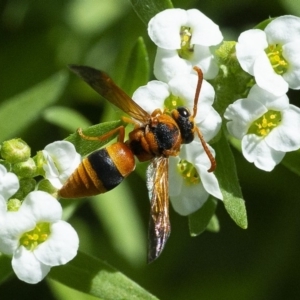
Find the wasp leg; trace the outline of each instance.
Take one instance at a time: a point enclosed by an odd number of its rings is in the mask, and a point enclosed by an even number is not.
[[[131,124],[133,124],[135,129],[140,127],[141,126],[140,123],[131,118],[124,116],[122,116],[121,119],[124,123]]]
[[[77,131],[78,135],[82,138],[86,140],[93,141],[104,141],[114,134],[117,133],[118,133],[118,141],[120,142],[124,142],[125,133],[125,129],[123,125],[122,125],[100,136],[88,136],[83,133],[82,128],[78,128]]]

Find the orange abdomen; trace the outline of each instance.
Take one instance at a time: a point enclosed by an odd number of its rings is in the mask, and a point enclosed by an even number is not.
[[[117,142],[105,148],[96,151],[87,156],[70,177],[59,191],[59,196],[63,198],[77,198],[96,195],[108,191],[112,189],[122,182],[124,178],[128,176],[135,168],[135,162],[133,153],[125,143]]]

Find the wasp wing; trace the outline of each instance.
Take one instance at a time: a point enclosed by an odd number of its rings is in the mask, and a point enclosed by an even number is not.
[[[149,194],[151,210],[150,215],[148,235],[148,263],[149,263],[156,259],[161,253],[170,234],[169,207],[168,175],[168,158],[162,157],[157,157],[152,160],[151,164],[147,167],[147,186]]]
[[[150,115],[136,103],[122,90],[120,89],[106,73],[90,67],[86,66],[73,65],[69,65],[69,68],[91,86],[93,89],[110,102],[129,115],[135,119],[141,122],[145,123],[149,121]]]

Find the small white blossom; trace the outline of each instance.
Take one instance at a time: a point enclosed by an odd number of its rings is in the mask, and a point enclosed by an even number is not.
[[[198,76],[194,75],[187,76],[178,76],[172,79],[168,84],[156,80],[148,82],[148,84],[137,89],[131,98],[150,114],[156,109],[159,108],[163,111],[166,106],[165,100],[173,96],[175,103],[174,108],[181,106],[187,107],[192,112],[193,109],[195,93],[198,80]],[[214,100],[215,94],[213,87],[205,80],[203,80],[198,105],[197,114],[195,118],[196,125],[200,128],[205,140],[208,141],[212,139],[219,131],[221,124],[221,118],[212,106]]]
[[[299,58],[300,46],[300,18],[293,16],[281,16],[270,22],[264,30],[256,29],[247,30],[241,34],[236,45],[236,52],[237,58],[243,70],[254,76],[256,82],[260,87],[277,96],[281,96],[287,92],[289,87],[293,89],[300,89],[300,62]]]
[[[159,13],[152,18],[148,25],[148,33],[153,42],[158,46],[154,67],[154,73],[157,79],[167,82],[172,78],[178,75],[183,75],[192,73],[193,66],[197,66],[201,68],[206,79],[211,79],[215,77],[218,71],[218,67],[210,50],[210,46],[218,45],[223,38],[218,26],[201,12],[195,9],[185,10],[179,9],[167,9]]]
[[[45,277],[53,266],[65,264],[75,257],[78,249],[79,241],[76,231],[66,222],[61,220],[62,214],[62,208],[59,202],[55,198],[43,191],[34,191],[27,195],[18,211],[8,213],[0,220],[0,251],[5,254],[12,255],[12,266],[15,273],[19,279],[28,283],[37,283]]]
[[[182,146],[179,157],[170,157],[169,180],[169,192],[172,205],[175,211],[180,214],[186,216],[198,210],[206,201],[209,195],[209,194],[221,200],[223,199],[217,179],[215,175],[207,171],[210,167],[211,163],[200,142],[194,141],[190,144]],[[215,156],[214,149],[208,145],[208,147],[213,156]],[[193,166],[197,172],[196,178],[194,177],[193,170]],[[186,171],[184,167],[186,163],[187,163]]]
[[[271,171],[283,158],[286,152],[293,151],[300,148],[300,109],[293,105],[289,104],[289,98],[285,95],[279,97],[262,89],[258,85],[254,85],[250,91],[248,97],[244,99],[240,99],[229,105],[225,112],[224,117],[229,120],[227,127],[230,134],[242,141],[242,150],[243,154],[248,161],[254,163],[256,167],[266,171]]]
[[[18,178],[14,173],[8,172],[7,172],[6,168],[2,165],[0,165],[0,210],[2,211],[6,211],[7,201],[7,200],[17,192],[19,188],[19,182]]]
[[[210,194],[222,200],[222,195],[216,178],[214,174],[206,171],[211,167],[211,163],[203,149],[202,144],[198,141],[194,141],[190,144],[182,145],[179,157],[170,157],[169,168],[169,180],[170,198],[175,210],[180,214],[187,215],[199,209],[206,200]],[[195,92],[198,80],[197,75],[189,75],[189,76],[173,78],[168,84],[160,81],[151,81],[145,86],[138,88],[133,95],[133,100],[139,104],[144,109],[151,114],[155,109],[159,108],[163,111],[166,105],[170,108],[166,102],[175,102],[174,107],[183,106],[192,111],[194,103]],[[212,106],[214,98],[214,90],[210,84],[204,80],[202,86],[198,103],[197,114],[195,118],[196,125],[200,128],[205,140],[208,141],[216,135],[220,128],[221,122],[221,118]],[[184,178],[184,174],[178,172],[178,165],[184,160],[189,163],[189,167],[195,170],[200,176],[197,181],[189,184]],[[214,156],[214,150],[208,146],[212,153]]]
[[[77,153],[75,148],[73,144],[69,142],[65,141],[56,141],[46,146],[42,152],[44,157],[46,161],[45,165],[43,167],[45,172],[45,176],[51,183],[55,188],[60,189],[66,181],[78,166],[81,161],[81,156]]]

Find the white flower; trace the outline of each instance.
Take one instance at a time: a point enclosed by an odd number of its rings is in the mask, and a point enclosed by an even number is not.
[[[242,141],[242,150],[243,154],[248,161],[254,163],[256,167],[266,171],[271,171],[283,158],[286,152],[293,151],[300,148],[300,109],[294,105],[290,105],[288,97],[285,95],[278,97],[262,89],[258,85],[254,85],[250,91],[247,99],[240,99],[236,101],[227,108],[224,115],[226,119],[230,120],[227,125],[229,133]]]
[[[194,75],[187,76],[178,76],[172,79],[168,84],[156,80],[148,82],[148,84],[137,89],[131,98],[150,114],[156,109],[159,108],[163,110],[166,106],[170,109],[180,106],[186,107],[192,112],[193,109],[195,93],[198,80],[198,76]],[[221,119],[219,115],[212,106],[215,94],[213,87],[205,80],[203,80],[198,104],[197,114],[195,118],[196,125],[199,127],[206,141],[211,140],[219,131],[221,124]],[[165,103],[169,100],[170,103]],[[173,106],[170,105],[174,102]]]
[[[260,87],[277,96],[281,96],[287,92],[289,87],[293,89],[300,89],[300,62],[299,58],[300,46],[300,18],[293,16],[281,16],[272,21],[266,26],[265,30],[253,29],[243,32],[240,36],[236,45],[236,52],[237,58],[243,70],[254,76],[256,82]]]
[[[49,272],[52,266],[62,265],[74,258],[78,250],[79,240],[76,231],[66,222],[61,220],[62,212],[61,206],[55,198],[43,191],[34,191],[27,195],[18,211],[11,212],[1,219],[0,234],[0,251],[8,255],[12,255],[12,266],[15,273],[19,279],[28,283],[36,283],[42,280]]]
[[[0,210],[1,212],[5,212],[7,208],[7,200],[17,192],[19,188],[19,182],[18,178],[14,173],[8,172],[7,172],[6,168],[2,165],[0,165]]]
[[[170,198],[175,210],[180,214],[185,215],[189,214],[200,208],[207,199],[210,194],[222,200],[222,197],[217,180],[214,174],[206,171],[211,167],[211,163],[198,140],[191,143],[186,145],[182,145],[179,157],[170,157],[169,172]],[[151,81],[145,86],[138,88],[133,95],[133,100],[139,104],[144,109],[151,114],[155,109],[159,108],[163,110],[166,106],[170,109],[180,106],[187,107],[191,112],[194,104],[195,91],[198,80],[197,75],[189,75],[189,76],[173,78],[168,84],[160,81]],[[216,135],[220,128],[221,122],[221,118],[212,106],[214,98],[214,91],[211,85],[204,80],[202,86],[198,103],[197,114],[195,118],[196,125],[200,128],[205,140],[208,141]],[[196,182],[191,182],[187,185],[188,180],[184,179],[184,173],[190,169],[195,170],[200,176]],[[181,165],[181,172],[178,172],[178,164]],[[214,156],[214,150],[208,146],[212,153]],[[188,163],[188,169],[184,168]]]
[[[180,214],[186,216],[198,210],[206,201],[209,195],[210,194],[221,200],[223,199],[217,179],[213,173],[207,172],[211,163],[200,142],[194,141],[190,144],[182,146],[179,157],[170,157],[169,170],[169,192],[172,205],[175,211]],[[208,145],[210,152],[215,156],[214,149]]]
[[[154,67],[154,73],[157,79],[167,82],[175,76],[180,75],[191,74],[193,66],[197,66],[201,68],[206,79],[211,79],[215,77],[218,71],[217,65],[210,50],[210,46],[218,45],[223,38],[218,26],[201,12],[195,9],[186,10],[180,9],[168,9],[159,13],[152,18],[148,25],[148,33],[153,42],[158,46]]]
[[[78,166],[81,161],[81,156],[77,153],[75,148],[73,144],[69,142],[65,141],[56,141],[46,146],[42,152],[44,157],[46,161],[45,165],[43,167],[45,172],[45,176],[51,183],[55,188],[60,189],[66,181]]]

